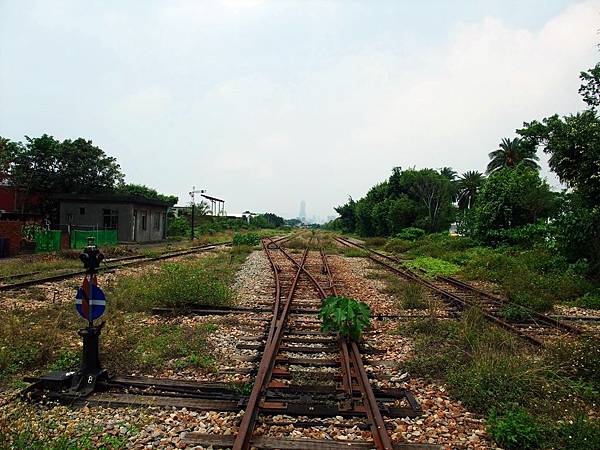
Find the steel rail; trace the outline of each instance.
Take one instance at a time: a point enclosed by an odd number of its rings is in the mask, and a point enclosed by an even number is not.
[[[478,306],[471,302],[443,289],[424,279],[415,273],[406,269],[399,269],[371,255],[366,255],[369,259],[383,266],[396,274],[427,287],[455,305],[463,308],[473,306]],[[502,327],[515,334],[534,345],[539,346],[544,346],[543,341],[537,338],[525,333],[516,327],[507,322],[484,310],[480,311],[486,319]],[[344,245],[349,246],[353,245],[361,249],[361,246],[351,242],[347,242],[336,237],[335,239]],[[391,259],[389,257],[385,259]]]
[[[378,449],[392,450],[393,449],[391,440],[385,427],[385,423],[369,381],[358,346],[355,342],[351,342],[351,355],[357,374],[357,379],[363,398],[366,413],[370,422],[373,439]],[[348,343],[346,340],[340,337],[339,341],[343,365],[342,369],[350,398],[351,402],[353,395],[352,384],[352,376],[350,365]],[[320,253],[325,271],[329,281],[334,296],[338,295],[331,270],[325,252],[320,247]]]
[[[498,304],[504,305],[511,304],[511,302],[457,279],[453,277],[438,275],[436,279],[463,290],[469,291],[486,298]],[[581,330],[571,325],[564,323],[557,319],[537,312],[519,304],[522,309],[526,311],[531,318],[550,326],[561,329],[564,331],[575,334],[581,334]],[[337,236],[338,243],[340,239],[346,243],[374,254],[399,265],[403,266],[403,262],[399,259],[382,253],[369,248],[363,245],[358,244],[342,236]],[[403,270],[413,272],[404,267]]]
[[[281,297],[281,284],[279,276],[279,271],[268,250],[264,240],[260,241],[265,252],[272,270],[275,282],[275,300],[273,308],[273,319],[277,318],[279,314],[280,301]],[[272,341],[274,335],[276,320],[272,320],[270,324],[269,330],[266,341],[266,346]]]
[[[211,250],[219,246],[226,245],[231,242],[226,242],[190,247],[189,249],[165,253],[154,257],[142,256],[134,261],[127,261],[123,263],[115,265],[106,265],[99,268],[99,272],[109,272],[133,265],[177,257],[202,251]],[[76,270],[65,273],[24,281],[23,282],[0,285],[0,292],[5,291],[22,289],[31,286],[44,284],[52,282],[59,281],[86,274],[86,270]],[[133,259],[130,257],[124,257],[128,259]],[[111,260],[115,261],[116,259]]]
[[[301,274],[308,255],[309,248],[305,248],[302,258],[287,296],[281,317],[273,316],[272,323],[275,323],[271,340],[266,343],[253,388],[247,403],[245,412],[233,445],[233,450],[246,450],[250,448],[250,443],[259,409],[259,402],[265,393],[271,378],[276,359],[275,358],[281,343],[283,332],[294,294]],[[274,266],[272,270],[277,270]]]

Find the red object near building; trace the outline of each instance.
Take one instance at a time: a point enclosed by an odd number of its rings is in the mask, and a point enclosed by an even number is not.
[[[39,213],[39,206],[41,202],[41,196],[34,194],[29,194],[17,188],[10,186],[4,186],[0,185],[0,212],[7,213],[26,214]]]

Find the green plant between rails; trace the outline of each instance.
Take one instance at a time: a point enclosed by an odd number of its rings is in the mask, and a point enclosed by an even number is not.
[[[339,296],[337,297],[329,297],[324,300],[320,309],[318,317],[322,320],[321,330],[324,332],[333,332],[337,333],[342,337],[357,342],[360,340],[363,332],[370,322],[370,309],[368,305],[364,303],[348,297]]]

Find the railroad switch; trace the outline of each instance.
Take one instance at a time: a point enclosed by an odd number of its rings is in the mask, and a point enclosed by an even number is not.
[[[94,326],[94,321],[104,314],[106,301],[104,294],[97,284],[96,274],[104,256],[100,250],[94,243],[94,238],[88,238],[88,244],[80,255],[80,259],[84,265],[86,272],[82,287],[78,290],[76,298],[76,308],[81,317],[89,322],[87,327],[79,330],[78,335],[82,338],[83,343],[80,366],[78,370],[72,371],[55,371],[38,378],[36,383],[26,390],[26,393],[46,395],[50,398],[61,399],[76,399],[85,397],[95,391],[97,381],[103,381],[109,378],[107,371],[101,367],[99,355],[99,339],[104,322]]]

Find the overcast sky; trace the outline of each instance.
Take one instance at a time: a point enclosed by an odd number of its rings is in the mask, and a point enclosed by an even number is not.
[[[0,135],[16,140],[48,133],[60,139],[86,137],[118,159],[128,182],[143,183],[188,202],[192,184],[226,200],[227,212],[271,211],[287,217],[297,216],[301,199],[306,201],[307,215],[327,216],[350,195],[357,198],[388,176],[393,167],[452,167],[461,172],[472,169],[485,170],[488,155],[503,137],[511,137],[522,122],[557,113],[567,114],[584,108],[578,95],[579,73],[599,61],[600,1],[533,0],[455,1],[324,1],[194,0],[172,1],[0,1]]]

